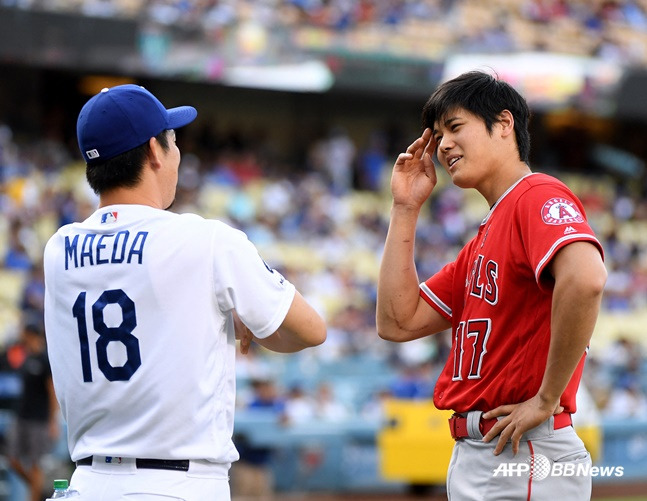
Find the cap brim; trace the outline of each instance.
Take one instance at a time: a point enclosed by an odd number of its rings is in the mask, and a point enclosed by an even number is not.
[[[176,129],[184,126],[192,122],[197,116],[197,110],[190,106],[179,106],[181,107],[172,108],[167,110],[168,114],[169,126],[170,129]]]

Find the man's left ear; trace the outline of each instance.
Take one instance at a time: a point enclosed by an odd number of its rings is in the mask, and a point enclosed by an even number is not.
[[[498,121],[502,128],[502,136],[505,137],[511,134],[514,134],[514,118],[512,114],[509,110],[505,109],[499,114]]]

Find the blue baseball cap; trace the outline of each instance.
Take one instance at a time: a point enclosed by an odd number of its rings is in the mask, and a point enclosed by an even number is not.
[[[96,163],[105,161],[148,142],[153,137],[165,130],[178,128],[187,125],[197,117],[197,110],[189,105],[166,109],[155,96],[143,87],[131,83],[110,88],[104,88],[101,92],[90,99],[82,108],[77,121],[77,137],[80,149],[86,163]]]

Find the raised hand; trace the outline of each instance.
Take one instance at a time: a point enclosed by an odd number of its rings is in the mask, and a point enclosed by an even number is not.
[[[403,205],[418,209],[427,200],[436,184],[437,179],[432,157],[436,144],[433,138],[431,129],[427,128],[420,137],[413,142],[404,153],[399,154],[393,169],[391,181],[391,189],[395,205]]]

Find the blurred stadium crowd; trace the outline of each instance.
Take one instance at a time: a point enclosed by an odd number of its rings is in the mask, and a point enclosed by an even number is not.
[[[309,144],[301,165],[283,165],[258,139],[230,132],[220,134],[192,129],[178,137],[183,154],[175,212],[191,211],[225,221],[245,231],[267,262],[284,273],[324,315],[329,325],[329,338],[323,346],[289,357],[277,356],[258,348],[239,360],[240,406],[252,398],[255,381],[273,380],[285,399],[311,397],[321,391],[334,398],[349,417],[372,411],[385,393],[421,399],[430,395],[435,376],[446,356],[450,339],[445,335],[399,345],[380,340],[376,334],[374,319],[377,271],[388,222],[390,199],[388,188],[390,168],[397,152],[389,150],[386,134],[376,134],[365,147],[359,147],[343,128],[338,127]],[[42,316],[44,290],[40,255],[47,239],[59,225],[83,219],[93,211],[97,201],[84,182],[84,167],[76,150],[56,140],[21,136],[20,142],[8,126],[0,127],[1,194],[0,239],[0,341],[5,347],[16,340],[21,324]],[[624,312],[630,314],[647,309],[647,202],[642,193],[609,178],[555,172],[573,186],[588,210],[588,217],[603,242],[609,274],[602,315]],[[623,408],[622,416],[643,415],[647,410],[647,363],[640,345],[616,331],[599,333],[587,366],[586,382],[600,410]],[[479,196],[453,187],[444,175],[426,210],[416,239],[419,277],[426,278],[454,257],[460,247],[474,234],[487,209]]]
[[[262,132],[250,135],[233,130],[186,129],[177,134],[183,156],[175,212],[191,211],[225,221],[245,231],[268,263],[282,272],[324,314],[330,330],[325,345],[287,358],[256,348],[238,360],[239,403],[240,409],[272,400],[288,422],[353,419],[380,420],[380,400],[388,395],[427,399],[450,346],[447,333],[401,345],[381,341],[375,331],[376,276],[387,228],[390,205],[388,184],[392,162],[409,142],[387,130],[377,130],[365,144],[358,144],[349,131],[337,126],[299,147],[298,163],[264,140]],[[178,28],[215,42],[228,27],[251,21],[267,28],[294,26],[292,44],[314,50],[323,38],[334,35],[338,48],[440,58],[451,52],[541,50],[607,58],[630,65],[647,63],[647,0],[477,0],[382,0],[259,0],[255,1],[211,0],[0,0],[0,6],[78,13],[92,16],[126,17]],[[86,218],[94,209],[97,200],[86,185],[84,168],[75,144],[13,128],[0,115],[0,348],[7,349],[18,340],[23,324],[42,322],[44,290],[41,261],[44,244],[60,225]],[[631,181],[556,168],[551,173],[565,180],[582,199],[590,221],[604,245],[609,276],[601,315],[611,319],[598,326],[583,379],[600,413],[615,416],[647,416],[647,357],[645,345],[613,326],[616,313],[643,319],[647,310],[647,197],[644,178]],[[452,258],[477,229],[488,209],[478,194],[460,191],[443,176],[418,228],[416,256],[419,276],[426,279]]]
[[[477,51],[502,53],[532,50],[600,57],[629,65],[647,63],[647,2],[643,0],[442,0],[207,0],[194,1],[179,0],[1,0],[0,5],[57,12],[78,13],[90,16],[127,18],[184,31],[187,36],[200,37],[215,42],[222,39],[229,28],[245,25],[250,33],[256,33],[256,40],[277,32],[289,34],[288,46],[312,49],[329,44],[332,37],[337,48],[358,53],[367,52],[396,53],[403,57],[441,59],[452,53]]]

